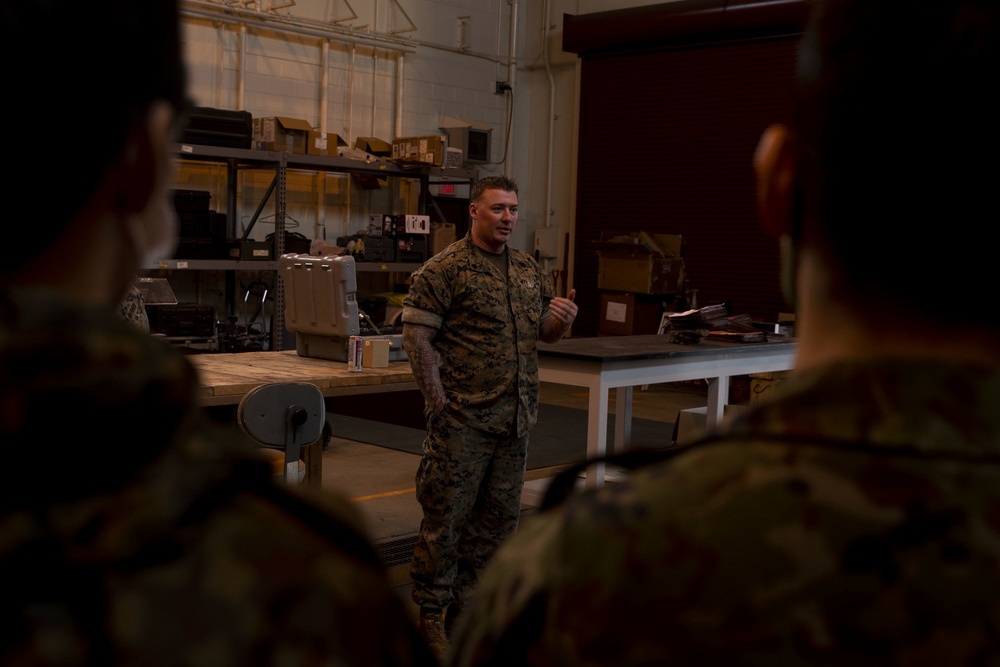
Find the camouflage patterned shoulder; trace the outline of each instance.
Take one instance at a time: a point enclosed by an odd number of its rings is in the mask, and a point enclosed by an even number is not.
[[[540,266],[533,256],[516,248],[510,247],[508,246],[510,260],[526,265],[532,266],[535,270],[540,270]]]
[[[1000,660],[1000,632],[992,621],[1000,612],[1000,531],[993,520],[1000,507],[1000,422],[995,409],[1000,374],[984,369],[910,361],[833,367],[809,374],[718,436],[704,440],[673,459],[631,472],[627,481],[573,496],[563,505],[526,520],[483,575],[475,609],[467,613],[463,634],[453,643],[458,665],[521,664],[530,655],[540,664],[658,664],[649,657],[669,655],[680,664],[899,664],[918,654],[975,656],[977,665]],[[941,632],[952,638],[946,648],[935,641]],[[530,637],[518,630],[527,625],[540,630]],[[942,386],[956,397],[943,400]]]
[[[471,239],[465,238],[450,245],[439,253],[424,262],[413,274],[414,279],[427,275],[438,274],[450,274],[462,271],[477,265],[479,259],[474,250]]]

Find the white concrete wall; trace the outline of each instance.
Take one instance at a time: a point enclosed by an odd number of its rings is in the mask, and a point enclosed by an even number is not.
[[[480,166],[480,175],[507,173],[520,184],[521,218],[512,245],[532,252],[536,227],[557,227],[557,258],[545,261],[549,268],[563,268],[563,234],[572,232],[576,153],[577,57],[561,51],[563,13],[577,14],[648,4],[654,0],[300,0],[281,8],[288,0],[261,0],[245,3],[232,0],[192,0],[182,5],[184,38],[192,98],[197,105],[250,111],[255,117],[279,115],[301,118],[352,143],[359,136],[374,136],[390,141],[397,136],[439,134],[439,114],[461,118],[493,127],[492,164]],[[305,235],[330,239],[354,231],[369,212],[380,213],[409,199],[413,192],[375,193],[354,191],[343,177],[299,175],[289,181],[288,213]],[[248,175],[244,184],[249,214],[269,181],[265,175]],[[201,178],[219,184],[222,172],[192,175],[183,186],[194,186]],[[512,94],[495,94],[496,80],[512,82]],[[254,229],[255,239],[271,230],[266,224]]]

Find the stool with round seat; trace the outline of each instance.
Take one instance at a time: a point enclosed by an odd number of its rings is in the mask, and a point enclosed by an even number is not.
[[[266,448],[281,451],[268,456],[273,459],[278,476],[288,483],[300,483],[305,477],[305,465],[300,459],[301,447],[315,442],[321,438],[325,423],[325,403],[320,389],[311,383],[279,383],[262,384],[248,392],[240,401],[237,412],[237,421],[246,434]]]

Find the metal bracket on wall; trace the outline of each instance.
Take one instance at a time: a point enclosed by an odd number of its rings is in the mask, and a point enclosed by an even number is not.
[[[398,0],[391,0],[389,19],[389,33],[393,35],[397,35],[401,33],[412,32],[416,31],[417,27],[399,3]],[[395,23],[394,18],[399,13],[406,22],[406,27],[398,28],[394,27]]]
[[[349,0],[339,0],[339,2],[346,6],[349,13],[349,16],[336,17],[331,15],[330,21],[333,23],[339,23],[350,20],[357,19],[358,15],[348,1]],[[336,1],[334,5],[338,4]],[[332,8],[331,13],[332,15]]]

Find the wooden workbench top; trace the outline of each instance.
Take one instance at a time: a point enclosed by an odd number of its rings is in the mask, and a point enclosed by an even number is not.
[[[366,368],[359,372],[349,371],[345,362],[302,357],[294,350],[191,355],[189,359],[198,370],[201,384],[200,399],[203,405],[222,405],[238,403],[244,394],[259,385],[272,382],[307,382],[318,386],[326,396],[408,390],[416,387],[408,360],[391,362],[387,368],[370,369]]]

